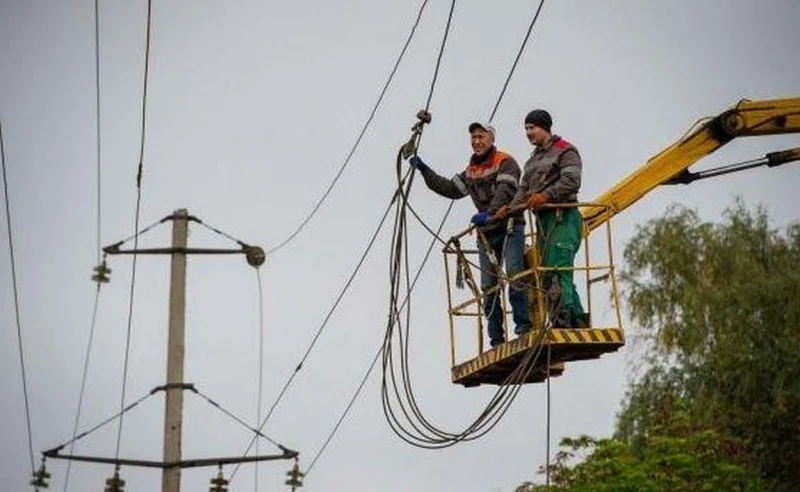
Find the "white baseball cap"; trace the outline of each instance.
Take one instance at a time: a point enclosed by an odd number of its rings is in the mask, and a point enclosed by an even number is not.
[[[470,124],[468,128],[470,133],[471,133],[477,129],[481,129],[482,130],[490,133],[494,136],[496,136],[496,132],[495,128],[491,125],[487,123],[479,121],[475,121]]]

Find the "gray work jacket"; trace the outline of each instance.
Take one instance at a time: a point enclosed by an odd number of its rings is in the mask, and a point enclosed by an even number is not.
[[[559,136],[553,135],[549,141],[542,147],[537,147],[524,165],[522,179],[512,202],[512,206],[522,205],[532,194],[541,193],[545,195],[548,202],[555,203],[575,202],[581,183],[582,162],[577,148]]]

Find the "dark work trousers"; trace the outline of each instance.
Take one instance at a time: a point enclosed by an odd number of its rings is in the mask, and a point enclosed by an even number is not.
[[[525,270],[524,251],[524,224],[516,224],[509,235],[504,227],[484,235],[498,264],[495,266],[490,259],[483,241],[479,238],[477,242],[478,246],[481,271],[481,289],[485,291],[497,285],[498,278],[494,270],[501,266],[503,255],[505,260],[507,277],[511,277]],[[531,327],[529,312],[527,285],[523,280],[509,284],[509,302],[512,308],[515,325],[515,333],[520,334],[528,331]],[[505,314],[500,299],[499,290],[484,297],[484,312],[488,322],[488,333],[492,347],[505,341],[504,325]]]

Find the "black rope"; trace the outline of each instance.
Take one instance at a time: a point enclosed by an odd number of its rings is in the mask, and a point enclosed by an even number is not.
[[[77,435],[83,403],[92,348],[99,304],[99,299],[102,283],[98,280],[95,294],[94,303],[84,360],[83,371],[79,392],[76,413],[74,421],[72,437],[73,441]],[[72,460],[68,460],[64,480],[63,491],[67,492],[71,471]],[[69,452],[71,455],[74,449],[74,441],[71,442]]]
[[[350,162],[374,118],[395,75],[401,62],[404,57],[419,24],[428,0],[424,0],[421,5],[418,12],[414,23],[401,51],[394,64],[389,76],[384,85],[375,104],[374,105],[356,140],[345,159],[339,168],[334,178],[321,197],[315,205],[310,213],[290,235],[276,246],[267,251],[267,255],[271,254],[276,252],[288,244],[301,232],[314,216],[327,198]]]
[[[491,113],[489,120],[492,121],[494,118],[503,98],[512,77],[515,71],[522,54],[526,46],[544,4],[544,0],[540,0],[539,4],[535,12],[527,31],[519,50],[517,54],[497,100]]]
[[[149,67],[150,46],[152,19],[152,0],[148,0],[147,7],[146,34],[146,41],[143,85],[141,134],[139,160],[136,182],[137,194],[135,209],[134,249],[129,296],[129,305],[127,321],[126,339],[122,386],[120,401],[120,408],[124,408],[129,362],[135,287],[138,254],[134,251],[138,249],[142,188],[143,163],[146,137],[146,110]],[[124,413],[121,412],[118,429],[115,450],[115,459],[119,458],[124,417]]]
[[[13,243],[12,224],[5,154],[5,146],[2,128],[2,123],[0,120],[0,160],[2,163],[3,185],[7,227],[7,237],[8,241],[13,292],[15,317],[19,359],[20,362],[27,430],[27,433],[31,472],[35,472],[32,431],[30,412],[30,404],[28,391],[26,365],[25,364],[21,324],[19,306],[19,295],[16,271],[16,264]]]

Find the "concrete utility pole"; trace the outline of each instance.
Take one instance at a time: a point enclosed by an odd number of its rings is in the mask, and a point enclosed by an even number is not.
[[[228,481],[223,477],[221,469],[223,465],[294,459],[296,472],[298,452],[275,443],[281,452],[267,455],[218,457],[184,460],[182,456],[182,435],[183,391],[188,390],[197,391],[193,385],[184,382],[186,283],[187,255],[214,255],[243,254],[250,267],[259,268],[264,262],[266,256],[262,248],[244,243],[218,230],[208,227],[213,231],[239,244],[237,248],[188,248],[188,227],[190,222],[203,223],[197,218],[189,215],[187,209],[179,209],[159,222],[172,221],[173,225],[171,248],[158,247],[127,249],[120,248],[128,239],[103,247],[106,255],[171,255],[171,269],[166,372],[166,383],[153,389],[151,395],[164,389],[166,395],[164,428],[163,457],[161,461],[98,456],[91,456],[59,453],[72,441],[42,452],[44,457],[67,460],[116,465],[113,478],[106,480],[106,490],[122,490],[126,482],[119,477],[120,466],[142,467],[153,469],[162,469],[162,492],[181,492],[181,469],[188,467],[219,467],[220,471],[212,481],[213,489],[226,488]],[[104,263],[94,269],[93,281],[107,282],[109,270]],[[44,487],[49,476],[43,463],[39,470],[34,473],[34,483]],[[212,403],[219,409],[224,411],[218,404]],[[133,407],[129,406],[122,413]]]
[[[173,223],[171,267],[168,344],[167,348],[166,393],[164,436],[163,459],[164,463],[176,463],[181,461],[182,423],[185,344],[186,264],[187,259],[188,213],[186,209],[178,209],[173,214]],[[181,467],[164,468],[162,478],[162,492],[180,492]]]

